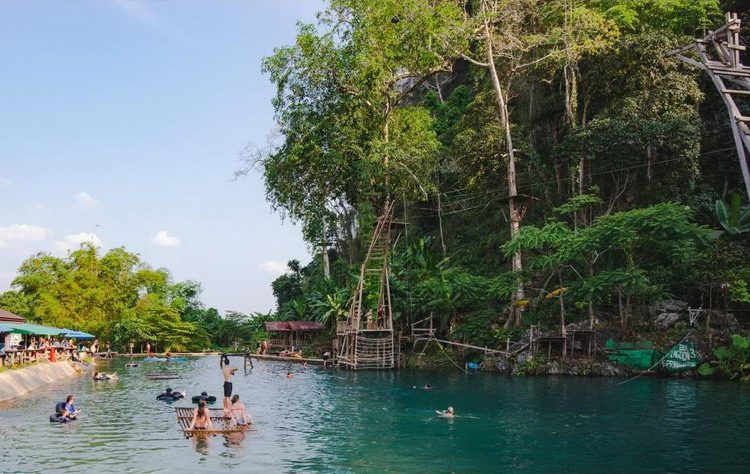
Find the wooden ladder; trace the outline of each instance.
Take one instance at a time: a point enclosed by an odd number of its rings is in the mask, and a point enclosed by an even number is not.
[[[747,195],[750,199],[750,169],[747,156],[750,151],[750,117],[743,115],[737,105],[736,100],[750,98],[750,68],[742,64],[740,58],[740,52],[747,48],[740,41],[741,21],[736,13],[727,12],[725,18],[725,25],[715,31],[711,31],[704,37],[693,43],[669,53],[687,63],[702,69],[708,74],[722,98],[729,114],[731,126]],[[682,54],[690,50],[696,52],[700,61],[695,60]]]

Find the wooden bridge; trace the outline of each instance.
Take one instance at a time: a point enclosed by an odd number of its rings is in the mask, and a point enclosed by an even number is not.
[[[432,315],[416,322],[411,325],[411,334],[409,337],[413,342],[412,352],[416,349],[418,343],[425,342],[419,355],[424,355],[426,349],[431,342],[449,345],[455,347],[480,351],[486,355],[507,357],[515,355],[525,350],[530,346],[530,342],[520,342],[518,341],[512,342],[507,338],[505,350],[491,348],[436,338],[436,329],[433,324],[433,317]]]

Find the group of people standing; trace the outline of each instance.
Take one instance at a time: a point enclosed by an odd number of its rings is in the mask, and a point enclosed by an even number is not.
[[[232,394],[233,390],[232,378],[238,369],[231,366],[228,356],[220,355],[220,366],[224,380],[223,385],[223,414],[224,418],[232,419],[236,425],[241,426],[252,424],[252,421],[247,411],[238,394]],[[213,430],[210,411],[207,407],[205,400],[200,400],[197,407],[194,412],[193,418],[191,422],[190,429],[198,429]]]

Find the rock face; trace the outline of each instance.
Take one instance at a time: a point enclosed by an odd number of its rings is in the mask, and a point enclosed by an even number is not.
[[[525,364],[533,362],[528,352],[522,352],[515,360],[502,357],[490,358],[486,359],[481,366],[483,370],[499,373],[517,375],[523,374],[527,376],[542,375],[592,376],[619,377],[628,376],[634,373],[631,369],[616,364],[610,361],[598,361],[581,358],[560,358],[530,366]]]
[[[672,299],[666,299],[649,306],[648,311],[652,317],[657,317],[663,313],[683,313],[687,311],[688,307],[688,303],[684,301],[680,300]]]
[[[713,310],[705,310],[701,318],[701,322],[704,326],[710,315],[711,327],[714,329],[724,329],[732,331],[737,330],[739,327],[737,320],[733,313],[724,313],[723,311]]]
[[[680,319],[680,315],[678,313],[670,312],[663,312],[658,315],[655,319],[653,323],[656,328],[664,330],[672,328]]]
[[[486,360],[492,362],[492,366],[488,369],[501,373],[506,374],[511,372],[511,366],[507,358],[503,357],[497,357],[499,358],[490,359]],[[485,368],[484,365],[483,363],[483,368]]]

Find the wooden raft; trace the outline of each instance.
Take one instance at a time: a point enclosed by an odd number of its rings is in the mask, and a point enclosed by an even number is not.
[[[211,430],[203,429],[189,429],[193,416],[195,408],[189,407],[175,407],[178,423],[186,437],[197,435],[215,435],[249,431],[249,425],[237,425],[232,417],[224,417],[222,409],[214,408],[205,408],[209,410],[211,422],[215,429]]]
[[[146,373],[145,375],[148,379],[155,380],[164,380],[179,379],[183,378],[179,374],[170,372],[164,372],[160,373]]]

